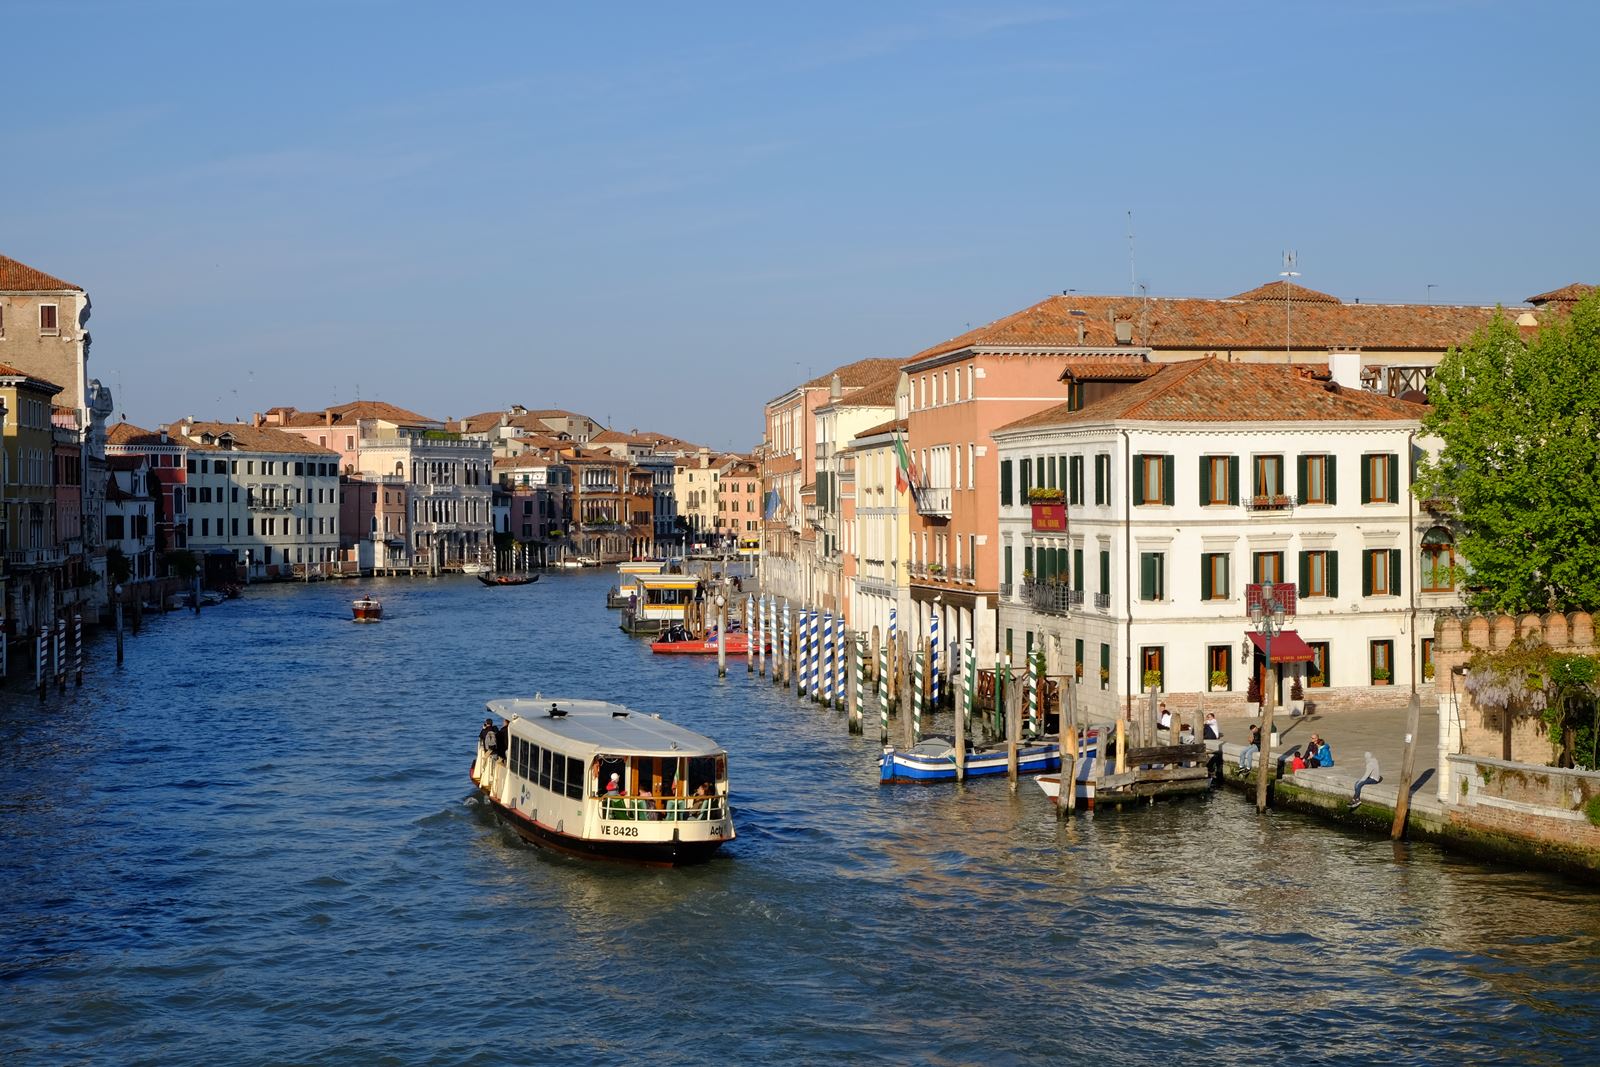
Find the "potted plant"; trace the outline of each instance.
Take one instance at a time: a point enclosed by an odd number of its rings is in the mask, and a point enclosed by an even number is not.
[[[1075,679],[1081,681],[1083,677],[1083,664],[1079,662],[1075,664]]]
[[[1262,690],[1259,678],[1252,676],[1247,685],[1247,703],[1252,717],[1257,717],[1261,714]]]
[[[942,575],[944,571],[944,566],[940,563],[935,562],[929,565],[928,569],[929,573],[936,576],[938,575]]]
[[[1372,685],[1388,685],[1390,682],[1390,673],[1388,669],[1380,667],[1374,669],[1372,673]]]
[[[1062,489],[1053,487],[1036,487],[1028,489],[1028,499],[1030,503],[1061,503],[1064,499],[1064,493]]]
[[[1100,669],[1100,678],[1102,690],[1109,686],[1110,676],[1110,669],[1104,667]]]
[[[1226,670],[1213,670],[1210,675],[1209,682],[1211,692],[1226,692],[1229,687],[1229,680]]]
[[[1160,690],[1162,679],[1162,671],[1155,669],[1148,669],[1143,672],[1142,680],[1144,689],[1148,691]]]
[[[1424,682],[1431,682],[1434,678],[1435,674],[1434,665],[1430,662],[1423,665],[1422,676]]]
[[[1291,716],[1298,716],[1304,714],[1304,691],[1302,681],[1297,675],[1292,683],[1289,694],[1290,712]]]

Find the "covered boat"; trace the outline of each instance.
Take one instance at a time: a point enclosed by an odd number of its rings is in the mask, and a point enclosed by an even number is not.
[[[480,582],[488,586],[517,586],[529,584],[537,581],[537,575],[531,574],[479,574],[477,577]]]
[[[575,855],[665,866],[703,862],[735,835],[728,803],[727,752],[710,739],[658,717],[599,700],[534,698],[490,700],[488,710],[505,721],[497,731],[490,719],[481,733],[470,777],[497,812],[524,841]]]
[[[652,653],[660,654],[716,655],[718,650],[718,633],[714,630],[697,637],[682,627],[673,627],[651,643]],[[749,635],[744,630],[730,627],[726,639],[726,656],[745,656],[751,647]]]
[[[366,595],[354,601],[352,606],[353,614],[353,621],[360,623],[374,623],[382,620],[382,605],[378,599],[370,595]]]
[[[929,737],[908,749],[898,750],[893,746],[885,746],[880,762],[880,778],[883,783],[901,782],[952,781],[956,779],[955,748],[952,740],[941,737]],[[1053,739],[1021,744],[1018,749],[1019,774],[1030,775],[1060,770],[1060,747]],[[966,750],[965,775],[970,778],[1008,773],[1008,757],[1006,745],[977,747],[969,743]]]

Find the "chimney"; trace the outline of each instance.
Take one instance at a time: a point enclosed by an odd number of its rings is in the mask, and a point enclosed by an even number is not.
[[[1362,360],[1360,350],[1355,348],[1333,347],[1329,351],[1328,360],[1330,375],[1333,381],[1343,388],[1357,390],[1361,389],[1361,378]]]
[[[324,425],[330,427],[333,425],[334,419],[334,415],[331,409],[325,409],[323,413],[324,421]]]
[[[159,427],[160,440],[162,444],[168,443],[168,434],[165,426]]]
[[[1086,336],[1086,329],[1085,324],[1082,318],[1078,318],[1076,323],[1077,333],[1077,343],[1080,347],[1084,344]]]
[[[264,425],[264,418],[263,414],[259,412],[252,413],[251,425],[257,429]]]
[[[831,402],[836,402],[842,398],[842,388],[840,376],[836,372],[831,376],[829,396]]]
[[[1115,337],[1117,344],[1122,345],[1132,344],[1133,324],[1131,320],[1119,319],[1114,322]]]

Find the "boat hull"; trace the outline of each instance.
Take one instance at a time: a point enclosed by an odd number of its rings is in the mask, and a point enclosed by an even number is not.
[[[357,601],[352,605],[353,621],[359,623],[373,623],[380,622],[382,618],[382,607],[380,602],[367,600],[369,601]]]
[[[537,581],[537,575],[521,575],[514,577],[499,576],[487,574],[481,574],[476,577],[484,585],[494,587],[527,585]]]
[[[954,756],[926,756],[912,752],[902,752],[888,747],[879,761],[881,782],[915,782],[954,781],[956,776]],[[1056,743],[1020,746],[1018,753],[1018,772],[1024,775],[1043,774],[1060,769],[1060,749]],[[965,777],[970,778],[1006,774],[1008,770],[1008,752],[1004,748],[977,750],[967,753],[965,764]]]
[[[715,638],[685,641],[656,641],[651,644],[652,652],[658,654],[689,655],[716,655],[718,650]],[[748,640],[743,634],[729,634],[726,643],[726,654],[730,656],[745,656],[750,648]]]
[[[697,841],[637,842],[622,840],[593,840],[574,836],[540,824],[522,813],[501,804],[480,788],[481,793],[499,818],[525,842],[575,857],[654,867],[673,867],[705,863],[718,851],[723,843],[721,839]]]

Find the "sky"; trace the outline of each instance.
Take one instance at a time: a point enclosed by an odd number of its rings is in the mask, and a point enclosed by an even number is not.
[[[1597,4],[1467,2],[1207,3],[408,4],[363,0],[0,4],[12,26],[36,24],[35,48],[10,47],[0,166],[0,253],[85,287],[93,301],[91,373],[113,388],[118,414],[141,425],[379,398],[442,419],[519,404],[575,410],[617,428],[662,431],[720,448],[747,449],[761,438],[761,404],[806,379],[862,357],[902,357],[1061,291],[1223,297],[1275,279],[1293,248],[1302,285],[1365,302],[1511,303],[1573,281],[1599,282]]]

